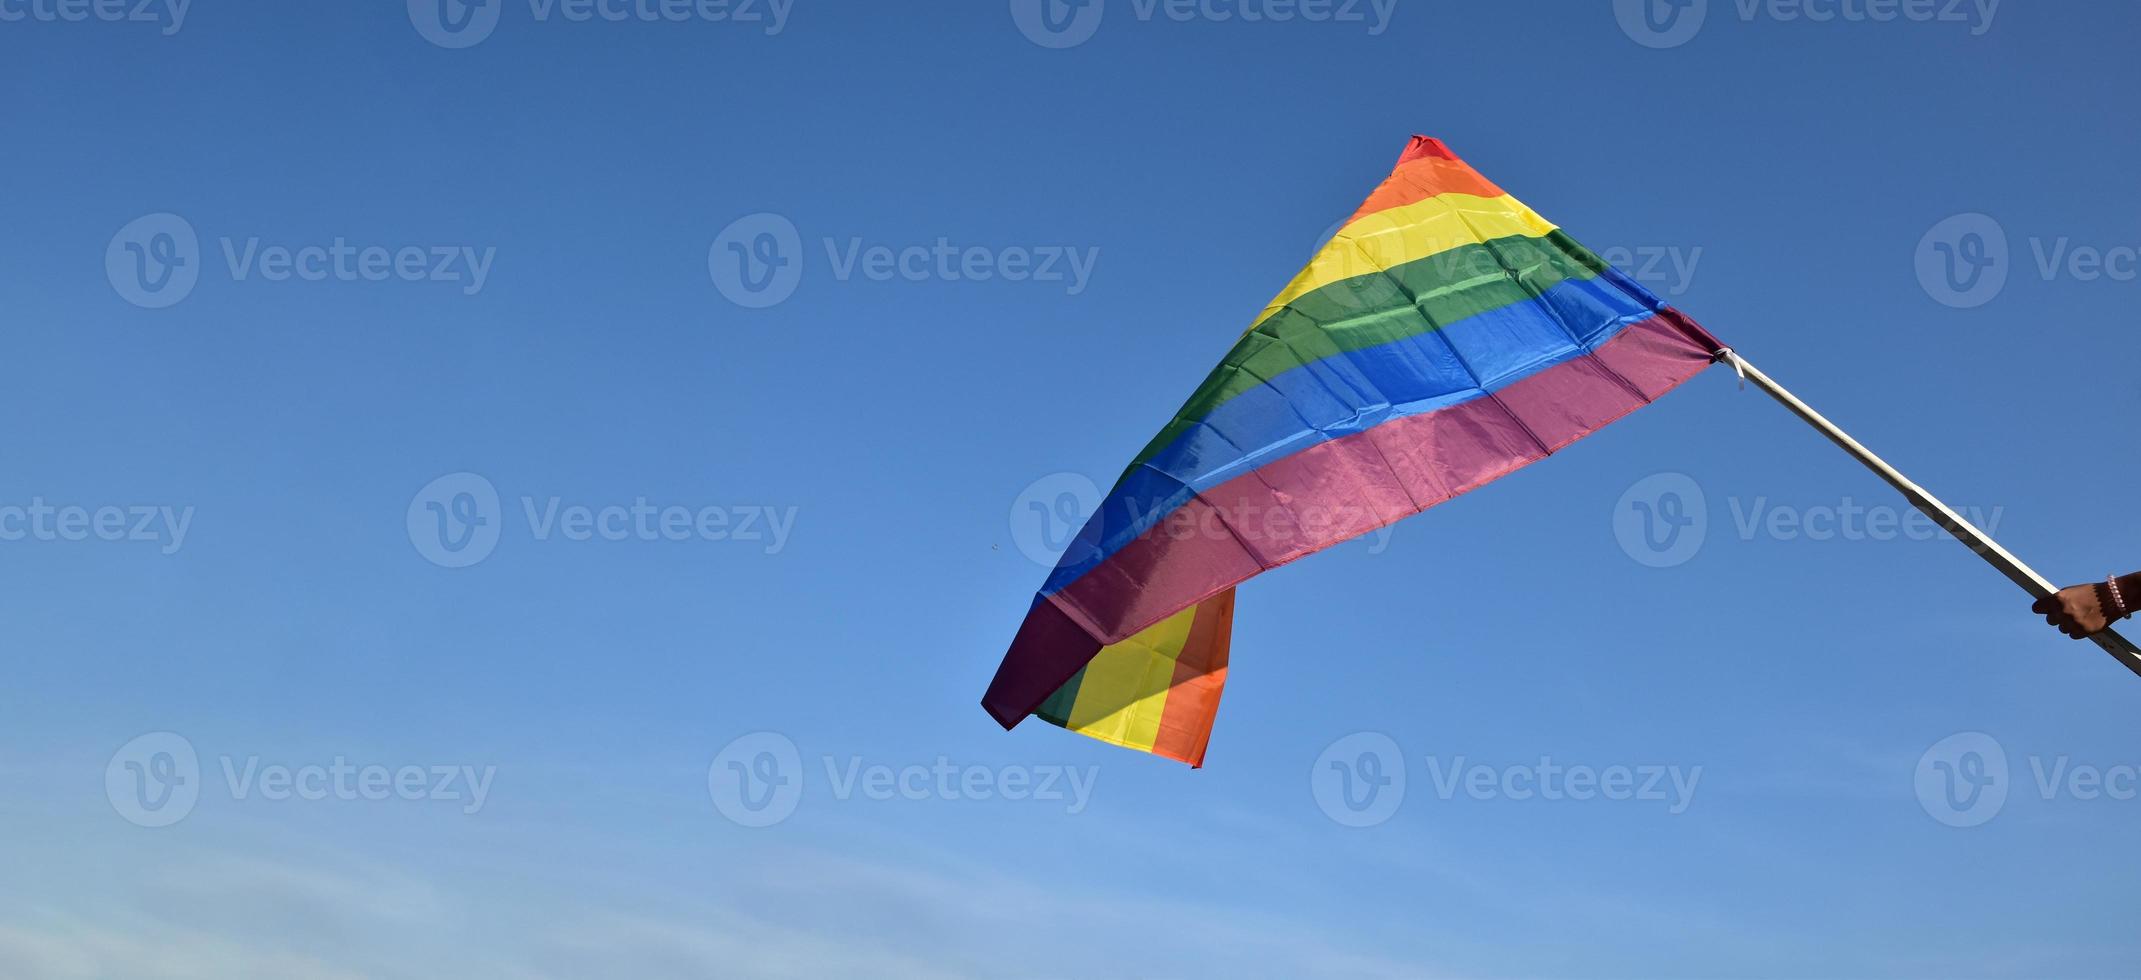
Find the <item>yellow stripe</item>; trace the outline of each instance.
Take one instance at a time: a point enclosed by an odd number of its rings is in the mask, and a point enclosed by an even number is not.
[[[1301,296],[1337,282],[1426,258],[1457,247],[1513,236],[1543,237],[1557,227],[1509,195],[1489,198],[1451,192],[1396,208],[1365,215],[1343,227],[1257,318],[1258,323]]]
[[[1101,650],[1088,664],[1066,727],[1075,732],[1118,745],[1149,752],[1155,744],[1177,660],[1188,639],[1197,610],[1194,605],[1140,633]]]

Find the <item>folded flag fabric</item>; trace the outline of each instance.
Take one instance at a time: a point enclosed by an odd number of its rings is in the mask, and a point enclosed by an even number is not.
[[[1086,735],[1200,765],[1225,675],[1234,586],[1256,574],[1410,516],[1542,458],[1664,394],[1711,363],[1722,347],[1713,336],[1472,169],[1438,140],[1415,136],[1386,180],[1281,293],[1121,476],[1039,591],[982,703],[1006,729],[1032,714]]]
[[[1230,588],[1121,642],[1104,647],[1033,713],[1043,720],[1093,738],[1201,766],[1223,688],[1231,633],[1234,593]]]

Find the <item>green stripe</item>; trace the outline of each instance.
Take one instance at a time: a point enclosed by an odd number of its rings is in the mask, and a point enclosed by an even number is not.
[[[1592,279],[1608,267],[1604,261],[1557,229],[1542,238],[1518,236],[1458,247],[1414,262],[1332,283],[1302,296],[1268,316],[1241,339],[1170,422],[1130,464],[1130,470],[1149,461],[1227,401],[1277,375],[1323,359],[1429,333],[1451,323],[1534,299],[1563,281]]]
[[[1068,728],[1078,693],[1087,670],[1082,666],[1077,673],[1032,713],[1050,724]]]

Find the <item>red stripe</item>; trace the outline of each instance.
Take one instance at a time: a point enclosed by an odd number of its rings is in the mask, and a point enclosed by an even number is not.
[[[1674,310],[1627,327],[1593,354],[1556,365],[1488,395],[1426,414],[1403,418],[1295,453],[1205,492],[1031,611],[983,701],[995,718],[1010,728],[1071,677],[1105,643],[1114,643],[1256,574],[1388,524],[1494,480],[1575,441],[1665,393],[1709,364],[1718,345],[1707,333]]]
[[[1425,157],[1430,157],[1457,161],[1456,155],[1439,139],[1417,134],[1411,137],[1407,146],[1396,163],[1400,166]]]
[[[1414,203],[1447,193],[1458,193],[1490,198],[1502,196],[1507,193],[1459,159],[1437,140],[1417,135],[1401,157],[1395,169],[1348,221]]]

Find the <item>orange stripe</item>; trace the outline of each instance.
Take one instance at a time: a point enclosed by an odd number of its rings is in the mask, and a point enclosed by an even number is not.
[[[1226,679],[1235,593],[1230,588],[1200,604],[1187,639],[1176,661],[1174,674],[1152,753],[1201,767]]]
[[[1457,193],[1486,198],[1502,197],[1507,193],[1455,157],[1422,155],[1401,164],[1348,221],[1356,221],[1365,216],[1414,203],[1448,193]]]

